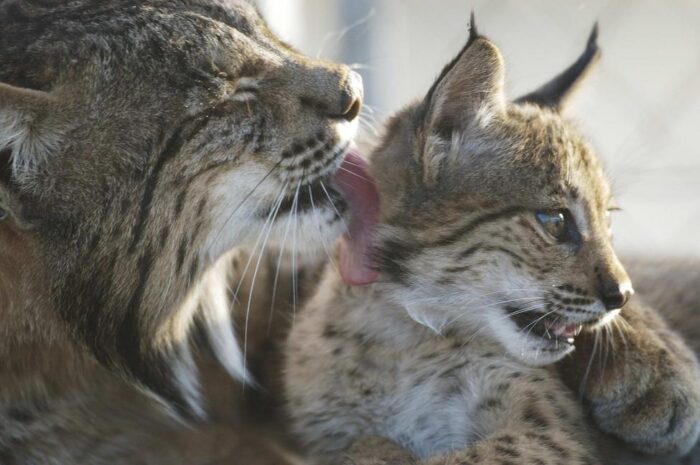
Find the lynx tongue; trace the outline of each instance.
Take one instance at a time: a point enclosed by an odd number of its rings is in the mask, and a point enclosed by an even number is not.
[[[377,277],[377,272],[371,268],[370,251],[372,244],[372,236],[379,216],[379,195],[375,185],[367,170],[367,162],[354,152],[348,152],[334,178],[334,187],[340,191],[348,204],[351,214],[348,231],[341,240],[339,247],[339,266],[341,277],[346,284],[353,285],[362,285],[369,284],[375,281]]]

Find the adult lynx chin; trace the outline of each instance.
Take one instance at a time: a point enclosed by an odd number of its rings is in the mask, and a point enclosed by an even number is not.
[[[202,420],[206,401],[200,394],[190,335],[193,325],[202,327],[217,358],[233,376],[245,376],[229,313],[225,256],[233,247],[246,247],[260,240],[312,253],[341,233],[347,207],[334,184],[357,125],[362,96],[361,78],[347,67],[307,58],[272,35],[250,1],[240,0],[94,0],[58,1],[7,0],[0,2],[0,316],[0,462],[24,464],[217,463],[242,457],[248,441],[210,423],[189,430],[173,418]],[[272,464],[283,459],[272,452]]]
[[[289,337],[285,378],[289,409],[297,433],[321,456],[336,464],[344,456],[352,463],[361,463],[382,436],[411,452],[396,460],[400,450],[378,443],[394,458],[366,463],[485,464],[601,464],[593,428],[589,427],[585,411],[565,382],[581,391],[597,426],[642,452],[663,454],[684,453],[696,442],[700,428],[700,379],[696,358],[654,313],[633,297],[629,278],[611,246],[609,213],[616,206],[598,158],[559,112],[568,96],[598,56],[595,28],[583,54],[563,73],[538,90],[510,103],[503,93],[504,67],[498,47],[472,29],[468,43],[454,60],[448,64],[422,101],[412,104],[391,119],[384,140],[371,156],[371,169],[378,191],[378,205],[365,216],[377,219],[370,255],[349,265],[346,255],[357,239],[351,236],[339,250],[340,272],[328,265],[320,287],[296,320]],[[379,274],[376,283],[363,287],[349,286],[347,277],[372,272]],[[591,356],[593,340],[610,345],[607,361]],[[565,359],[562,379],[551,364]]]

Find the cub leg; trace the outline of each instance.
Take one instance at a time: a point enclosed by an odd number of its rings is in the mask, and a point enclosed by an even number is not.
[[[493,374],[494,384],[484,389],[484,394],[474,411],[472,420],[475,428],[466,443],[471,445],[448,452],[419,460],[410,456],[408,452],[387,440],[372,438],[360,438],[341,455],[342,461],[337,456],[325,463],[331,464],[356,465],[463,465],[471,464],[516,465],[590,465],[598,463],[596,446],[589,434],[581,407],[553,373],[543,370],[527,370]]]
[[[329,464],[340,465],[418,465],[418,460],[410,452],[391,440],[379,437],[370,436],[360,438],[354,441],[350,448],[338,457],[328,462]]]
[[[555,429],[529,429],[507,429],[476,443],[471,447],[425,460],[422,464],[427,465],[556,465],[564,463],[568,465],[592,465],[598,462],[591,456],[591,451],[569,434]]]

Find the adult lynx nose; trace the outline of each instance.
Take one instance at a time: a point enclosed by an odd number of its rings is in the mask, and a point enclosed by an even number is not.
[[[363,87],[361,75],[353,71],[348,71],[347,81],[344,90],[342,91],[340,105],[340,112],[338,116],[349,121],[354,120],[359,114],[361,109],[363,93]]]

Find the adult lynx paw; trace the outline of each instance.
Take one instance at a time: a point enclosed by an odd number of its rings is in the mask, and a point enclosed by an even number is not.
[[[634,448],[644,453],[682,455],[688,452],[697,441],[700,434],[700,372],[696,358],[675,333],[671,332],[657,316],[634,300],[612,326],[596,333],[584,333],[579,336],[573,356],[564,361],[560,368],[566,382],[583,397],[600,429],[621,439]]]

